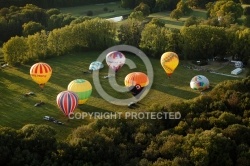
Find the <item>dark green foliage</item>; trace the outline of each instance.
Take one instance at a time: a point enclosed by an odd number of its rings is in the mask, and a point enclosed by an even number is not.
[[[192,25],[198,25],[199,24],[199,20],[194,16],[190,16],[185,22],[184,26],[188,27]]]
[[[92,10],[88,10],[90,11],[87,11],[86,15],[88,16],[92,16],[93,15],[93,11]]]
[[[249,27],[250,29],[250,15],[248,15],[244,18],[243,22],[244,26]]]
[[[250,15],[250,7],[248,6],[246,6],[243,11],[243,14],[247,16],[248,15]]]
[[[204,9],[205,8],[207,3],[211,2],[215,2],[217,0],[188,0],[187,2],[189,6],[199,8],[203,8]]]
[[[117,1],[121,1],[119,0],[84,0],[66,0],[68,1],[62,0],[17,0],[11,0],[5,1],[7,0],[1,0],[0,2],[1,6],[0,7],[9,7],[12,5],[18,6],[22,6],[26,4],[33,4],[38,6],[42,8],[46,8],[61,7],[77,6],[82,5],[96,4],[101,3],[105,3]]]
[[[250,0],[241,0],[239,1],[243,4],[250,4]]]
[[[144,26],[141,21],[139,21],[135,19],[128,19],[128,20],[121,24],[121,25],[118,31],[118,38],[121,44],[134,45],[132,46],[138,47],[138,45],[140,42],[141,37],[141,33],[144,27]]]
[[[41,24],[41,25],[46,27],[47,25],[48,16],[45,10],[33,5],[29,4],[25,5],[27,6],[22,7],[10,6],[12,7],[8,8],[1,9],[0,24],[0,40],[5,42],[12,37],[17,35],[20,36],[22,35],[22,26],[24,23],[28,23],[30,21],[36,22]]]

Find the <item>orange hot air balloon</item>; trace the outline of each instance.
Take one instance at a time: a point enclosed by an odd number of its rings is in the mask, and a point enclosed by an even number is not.
[[[179,63],[179,59],[177,54],[173,52],[165,52],[161,57],[161,58],[160,62],[165,71],[169,77],[171,76],[178,65]]]
[[[144,87],[148,85],[149,84],[149,80],[147,75],[141,72],[133,72],[129,74],[128,74],[125,78],[124,82],[126,87],[137,86],[139,85],[140,87]]]
[[[141,72],[133,72],[129,74],[125,77],[124,82],[125,86],[129,89],[133,96],[138,99],[139,97],[140,99],[140,93],[144,88],[145,87],[149,84],[149,79],[147,75]]]
[[[46,63],[39,62],[39,63],[34,64],[30,69],[30,74],[33,80],[38,84],[39,84],[40,88],[43,89],[44,85],[47,83],[50,78],[52,74],[52,68]]]

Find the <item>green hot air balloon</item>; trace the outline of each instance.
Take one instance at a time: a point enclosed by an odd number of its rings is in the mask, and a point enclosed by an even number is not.
[[[83,104],[88,100],[91,95],[92,91],[92,86],[89,81],[82,79],[76,79],[72,81],[68,84],[68,91],[72,91],[76,93],[79,99],[78,102],[78,104]]]

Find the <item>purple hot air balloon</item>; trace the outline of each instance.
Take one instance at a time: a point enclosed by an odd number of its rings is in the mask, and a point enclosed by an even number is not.
[[[57,96],[57,100],[56,98],[57,104],[58,106],[65,115],[66,116],[70,116],[78,105],[78,97],[74,92],[70,91],[64,91],[60,92]]]

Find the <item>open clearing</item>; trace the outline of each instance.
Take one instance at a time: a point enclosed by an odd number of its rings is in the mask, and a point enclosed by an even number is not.
[[[128,9],[125,9],[120,7],[120,3],[116,2],[112,2],[110,3],[100,4],[92,5],[80,6],[74,7],[60,8],[60,11],[65,14],[69,13],[70,14],[74,16],[87,16],[87,12],[90,11],[94,12],[93,13],[93,17],[107,18],[119,16],[126,15],[130,14],[132,10]],[[107,11],[104,10],[106,7]]]
[[[7,126],[19,129],[26,124],[48,124],[55,128],[58,139],[64,139],[72,130],[81,125],[89,123],[92,119],[70,120],[68,123],[67,119],[59,109],[56,103],[56,97],[59,92],[66,90],[69,83],[71,81],[78,78],[82,78],[90,81],[93,87],[93,92],[86,104],[78,106],[75,112],[109,112],[142,111],[146,111],[154,105],[169,106],[171,103],[191,99],[200,95],[200,94],[189,87],[189,83],[193,76],[200,74],[204,75],[210,80],[211,88],[220,82],[225,80],[238,79],[230,77],[217,75],[204,71],[189,70],[181,65],[187,63],[181,62],[173,75],[169,80],[159,62],[159,59],[150,59],[154,70],[154,75],[153,86],[148,94],[140,103],[138,108],[132,110],[125,106],[116,106],[104,100],[97,92],[93,84],[92,74],[85,74],[81,71],[87,71],[89,64],[97,59],[101,52],[93,52],[74,53],[59,57],[52,58],[44,61],[52,66],[53,72],[52,76],[42,92],[34,81],[33,82],[29,74],[29,70],[32,64],[28,65],[24,65],[17,67],[8,67],[0,71],[1,76],[0,85],[0,94],[1,98],[0,103],[0,120],[1,118],[0,125]],[[125,84],[123,82],[126,75],[131,72],[136,71],[146,72],[144,64],[137,56],[125,53],[126,57],[132,60],[136,65],[136,69],[129,69],[129,67],[125,65],[118,73],[117,78],[117,83],[122,86]],[[129,93],[123,93],[117,92],[109,85],[109,81],[103,78],[108,73],[108,68],[105,61],[103,62],[105,66],[100,72],[99,74],[102,86],[107,93],[114,97],[121,98],[129,98],[133,95]],[[44,115],[51,116],[65,123],[66,124],[62,126],[43,120]],[[36,96],[24,97],[23,94],[30,91],[36,92]],[[34,107],[34,104],[40,100],[44,101],[45,105],[38,107]]]

